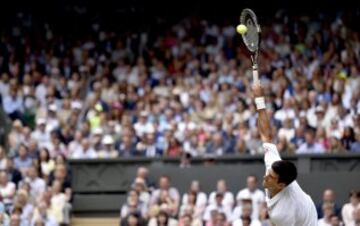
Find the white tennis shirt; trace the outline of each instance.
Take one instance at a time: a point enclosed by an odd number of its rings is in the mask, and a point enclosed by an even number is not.
[[[317,226],[317,214],[315,206],[310,196],[303,191],[299,185],[295,180],[281,191],[274,196],[275,197],[270,198],[269,193],[266,188],[266,200],[269,212],[270,219],[273,224],[277,226]],[[266,167],[266,171],[270,170],[272,164],[276,161],[281,160],[281,159],[276,146],[270,143],[263,143],[263,147],[265,151],[264,159]]]

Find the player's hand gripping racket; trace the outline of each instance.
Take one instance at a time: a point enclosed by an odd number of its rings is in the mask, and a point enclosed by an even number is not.
[[[253,82],[255,83],[259,82],[258,67],[258,55],[260,40],[260,34],[261,30],[259,25],[257,21],[257,18],[254,12],[250,9],[246,8],[241,12],[240,21],[241,24],[246,26],[246,32],[242,32],[241,34],[244,42],[247,48],[251,53],[251,57],[253,74]]]

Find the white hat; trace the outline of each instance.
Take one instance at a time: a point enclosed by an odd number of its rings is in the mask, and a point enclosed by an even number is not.
[[[141,111],[140,114],[141,117],[147,117],[148,116],[148,112],[146,111]]]
[[[237,200],[252,200],[250,193],[247,191],[243,191],[242,193],[241,191],[237,197]]]
[[[96,135],[102,135],[103,133],[103,132],[102,128],[96,128],[93,130],[93,134]]]
[[[71,108],[74,109],[81,109],[82,108],[82,104],[78,101],[75,101],[71,103]]]
[[[54,104],[50,104],[52,105],[49,105],[48,109],[51,111],[57,111],[57,106]]]
[[[107,135],[106,134],[102,140],[102,143],[106,145],[109,144],[113,144],[114,142],[113,138],[111,137],[113,136]]]
[[[315,112],[324,112],[324,108],[320,105],[315,108]]]
[[[46,119],[44,118],[38,118],[37,121],[37,125],[45,124],[46,123]]]

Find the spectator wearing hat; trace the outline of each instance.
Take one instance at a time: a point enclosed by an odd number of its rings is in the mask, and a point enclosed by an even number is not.
[[[36,130],[32,132],[31,137],[38,142],[39,148],[44,148],[42,147],[51,148],[51,143],[50,132],[46,130],[46,119],[44,118],[38,118],[37,121],[37,126]]]
[[[99,158],[114,158],[118,157],[119,153],[118,152],[115,148],[114,146],[114,142],[113,138],[109,135],[105,135],[102,140],[103,148],[97,153]]]

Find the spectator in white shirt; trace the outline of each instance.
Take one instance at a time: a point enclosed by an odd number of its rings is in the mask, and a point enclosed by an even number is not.
[[[261,222],[257,219],[252,218],[251,216],[253,215],[252,212],[252,204],[250,203],[246,204],[245,203],[242,207],[241,216],[235,220],[233,222],[232,226],[242,226],[246,225],[253,226],[261,226]],[[249,223],[245,222],[246,220],[247,222],[249,218],[250,220],[250,222]]]
[[[38,172],[35,166],[32,166],[28,168],[27,173],[27,177],[23,181],[29,183],[31,188],[30,193],[31,197],[34,198],[38,197],[44,192],[46,188],[46,184],[44,180],[38,176]]]
[[[88,139],[84,138],[81,142],[81,146],[79,147],[72,153],[71,158],[76,159],[92,159],[97,158],[97,154],[95,150],[91,147],[90,141]]]
[[[16,189],[16,185],[12,182],[8,181],[8,176],[6,172],[4,171],[0,171],[0,194],[2,198],[2,202],[4,203],[5,207],[7,210],[13,205],[14,197]]]
[[[207,197],[205,193],[201,191],[200,184],[200,182],[196,180],[195,180],[191,182],[191,183],[189,191],[183,195],[182,200],[182,205],[187,205],[188,203],[189,197],[188,199],[189,194],[195,194],[196,196],[195,198],[196,202],[195,204],[197,211],[198,214],[202,215],[206,207],[207,201]],[[198,217],[197,215],[196,217]]]
[[[345,204],[342,209],[341,213],[343,221],[346,226],[353,226],[355,225],[354,212],[356,208],[360,207],[360,191],[351,191],[350,194],[350,202]]]
[[[51,148],[51,139],[50,134],[47,130],[46,132],[46,119],[42,118],[39,118],[37,121],[37,128],[36,130],[32,132],[31,137],[38,142],[39,148],[45,147],[47,148]]]
[[[167,176],[161,176],[159,179],[159,188],[155,190],[152,194],[150,204],[153,205],[159,203],[161,197],[161,193],[166,192],[167,195],[171,200],[173,204],[172,207],[173,213],[176,213],[179,207],[180,201],[180,197],[179,193],[177,189],[173,187],[171,187],[171,182],[169,177]]]
[[[334,214],[334,204],[332,203],[323,203],[322,208],[323,212],[323,216],[322,218],[318,220],[318,226],[331,226],[331,215]]]
[[[236,195],[236,200],[240,200],[241,198],[249,195],[252,201],[252,219],[258,219],[259,217],[259,210],[260,206],[264,201],[265,203],[265,196],[264,192],[257,188],[257,177],[253,175],[247,177],[247,188],[245,188],[238,192],[237,197]]]
[[[45,201],[40,201],[37,208],[35,209],[34,214],[31,221],[31,226],[43,225],[48,226],[57,226],[59,225],[55,218],[50,214],[48,214],[48,206]]]
[[[217,193],[222,193],[224,197],[223,198],[222,204],[227,207],[231,209],[233,208],[234,204],[234,194],[233,196],[232,192],[228,191],[226,182],[224,179],[220,179],[217,183],[217,190],[212,192],[209,197],[209,204],[215,204],[216,202],[215,198]]]
[[[204,213],[203,220],[207,222],[207,221],[211,220],[212,216],[212,212],[215,210],[219,213],[224,213],[226,217],[226,220],[229,221],[231,220],[231,207],[228,206],[223,204],[224,196],[224,194],[220,192],[217,192],[215,195],[215,203],[209,203],[209,204],[206,208]]]

